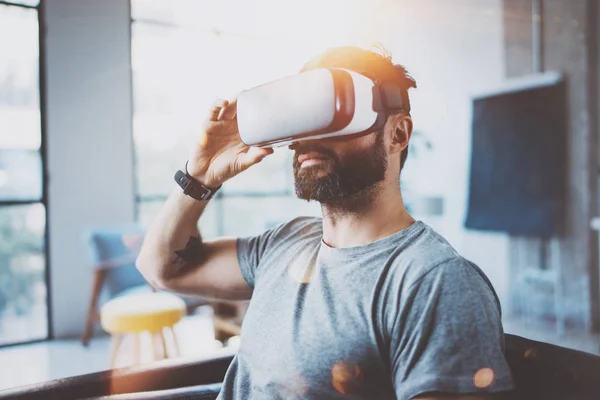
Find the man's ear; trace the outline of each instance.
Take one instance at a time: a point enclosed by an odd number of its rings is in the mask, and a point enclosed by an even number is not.
[[[407,147],[412,134],[413,126],[412,118],[408,115],[399,115],[395,117],[393,122],[395,128],[391,143],[392,147],[397,148],[399,153]]]

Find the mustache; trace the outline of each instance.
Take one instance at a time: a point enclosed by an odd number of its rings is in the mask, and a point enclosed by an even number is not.
[[[298,162],[298,156],[312,152],[319,153],[330,158],[336,162],[339,162],[338,158],[336,154],[333,150],[327,148],[318,143],[303,142],[303,143],[290,146],[290,149],[295,151],[294,158],[294,163],[297,164]]]

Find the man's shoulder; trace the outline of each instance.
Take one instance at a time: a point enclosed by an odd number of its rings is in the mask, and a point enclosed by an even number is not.
[[[300,216],[288,221],[285,225],[291,230],[305,230],[309,229],[316,230],[321,232],[322,228],[322,218],[314,216]]]
[[[445,238],[430,227],[426,226],[425,230],[405,252],[401,252],[395,261],[396,271],[403,283],[401,286],[404,291],[424,284],[427,288],[431,285],[450,285],[456,287],[469,287],[473,289],[479,288],[492,294],[499,308],[498,297],[490,280],[479,266],[459,253]]]
[[[445,238],[432,228],[423,222],[417,222],[422,226],[417,235],[412,236],[407,243],[398,249],[394,263],[398,272],[403,272],[404,278],[410,282],[418,279],[422,276],[438,268],[450,264],[461,264],[467,262],[450,243]]]
[[[419,222],[422,226],[418,235],[414,235],[402,248],[398,248],[393,262],[392,275],[401,281],[404,288],[410,287],[424,278],[435,279],[441,275],[456,274],[460,271],[467,271],[469,275],[475,277],[480,276],[487,282],[487,278],[477,265],[460,254],[446,238],[425,223]]]
[[[288,221],[278,224],[274,229],[278,233],[282,234],[303,235],[303,234],[322,233],[322,218],[309,216],[299,216]]]
[[[317,217],[305,216],[300,216],[287,221],[278,223],[263,233],[263,236],[269,237],[270,241],[277,242],[295,242],[313,238],[322,235],[322,219]]]

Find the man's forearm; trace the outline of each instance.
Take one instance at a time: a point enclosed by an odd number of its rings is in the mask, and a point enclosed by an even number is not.
[[[203,251],[202,242],[198,227],[198,222],[207,202],[196,200],[184,194],[180,190],[176,190],[167,200],[155,218],[147,232],[141,251],[136,264],[139,270],[150,283],[158,287],[163,286],[171,279],[182,274],[190,267],[199,265],[202,261]]]

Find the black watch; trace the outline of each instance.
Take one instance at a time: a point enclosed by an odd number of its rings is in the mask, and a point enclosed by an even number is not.
[[[197,200],[202,201],[207,201],[211,199],[215,194],[219,190],[220,186],[214,189],[206,186],[201,183],[188,174],[187,169],[187,161],[186,164],[185,172],[178,170],[175,175],[174,178],[178,185],[183,189],[183,193]]]

